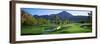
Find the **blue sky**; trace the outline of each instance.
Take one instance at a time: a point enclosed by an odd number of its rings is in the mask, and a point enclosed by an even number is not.
[[[21,8],[21,10],[23,10],[28,13],[32,15],[48,15],[53,14],[57,14],[63,11],[69,12],[71,14],[75,16],[88,16],[89,11],[83,10],[68,10],[56,9],[46,9],[34,8]]]

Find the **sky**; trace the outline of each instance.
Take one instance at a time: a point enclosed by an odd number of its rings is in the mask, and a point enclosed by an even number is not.
[[[67,10],[57,9],[47,9],[35,8],[22,8],[20,9],[32,15],[40,15],[38,16],[44,15],[57,14],[63,11],[69,12],[71,14],[75,16],[88,16],[88,13],[91,11],[81,10],[69,10],[65,9]]]

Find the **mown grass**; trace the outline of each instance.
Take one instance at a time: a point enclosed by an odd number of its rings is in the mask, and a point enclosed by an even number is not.
[[[92,28],[91,30],[92,27],[86,28],[79,27],[81,26],[81,24],[75,23],[72,24],[66,24],[62,25],[62,27],[58,30],[51,32],[46,33],[49,34],[61,34],[74,33],[83,33],[92,32]],[[22,26],[21,31],[21,35],[40,35],[45,33],[47,31],[44,31],[48,29],[46,28],[55,27],[52,25],[44,25],[40,26]],[[69,26],[68,27],[68,25],[69,25]]]

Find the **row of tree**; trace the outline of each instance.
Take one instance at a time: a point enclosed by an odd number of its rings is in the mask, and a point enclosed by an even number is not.
[[[29,14],[24,11],[21,11],[21,24],[24,25],[37,25],[50,24],[59,24],[57,25],[63,24],[67,24],[72,22],[68,20],[65,20],[63,22],[59,16],[54,16],[56,17],[52,20],[50,20],[42,18],[36,18],[33,16]]]
[[[36,25],[45,24],[49,23],[49,20],[48,20],[41,18],[37,19],[31,16],[32,15],[24,14],[20,14],[22,15],[21,18],[21,23],[24,25]]]

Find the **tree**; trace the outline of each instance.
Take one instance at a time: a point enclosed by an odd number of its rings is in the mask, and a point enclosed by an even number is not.
[[[79,23],[84,23],[86,22],[82,20],[81,19]]]
[[[31,15],[25,12],[26,11],[21,11],[21,24],[26,25],[36,25],[37,23],[37,19],[36,19]]]
[[[88,18],[88,22],[91,23],[92,23],[92,11],[91,11],[87,14],[89,15]]]
[[[38,20],[38,24],[47,24],[47,20],[42,18],[39,18]]]
[[[60,16],[55,15],[55,23],[59,25],[62,24],[62,20],[61,20]]]

